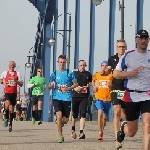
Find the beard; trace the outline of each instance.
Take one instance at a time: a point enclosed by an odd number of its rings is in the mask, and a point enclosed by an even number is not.
[[[143,45],[139,47],[142,51],[146,51],[147,50],[147,46],[149,45]]]

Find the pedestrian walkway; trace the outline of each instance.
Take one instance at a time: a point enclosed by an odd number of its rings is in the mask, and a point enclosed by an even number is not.
[[[45,122],[41,125],[40,126],[36,124],[31,126],[31,122],[27,121],[26,122],[20,121],[14,121],[13,124],[13,131],[9,133],[8,128],[4,128],[2,123],[4,122],[0,121],[0,150],[53,150],[115,150],[115,144],[112,123],[107,123],[104,134],[104,141],[100,143],[97,139],[97,133],[98,135],[96,122],[88,122],[87,121],[86,126],[84,131],[86,135],[86,139],[84,140],[75,139],[75,140],[71,138],[70,134],[71,128],[71,122],[68,123],[63,129],[64,136],[65,138],[65,142],[63,143],[57,143],[58,137],[59,139],[57,130],[56,125],[55,123]],[[141,150],[141,138],[142,133],[141,126],[140,124],[138,134],[133,138],[125,138],[125,142],[123,144],[123,148],[119,150]],[[78,121],[76,128],[77,129],[76,133],[78,134],[79,132],[78,128],[79,124],[79,122]]]

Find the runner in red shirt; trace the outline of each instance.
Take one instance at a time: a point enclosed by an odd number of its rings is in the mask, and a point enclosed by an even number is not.
[[[0,78],[0,82],[3,83],[4,87],[5,99],[5,107],[6,113],[4,123],[4,127],[7,127],[8,126],[9,116],[9,111],[10,113],[10,117],[9,132],[13,131],[12,130],[12,122],[14,114],[14,107],[16,104],[17,90],[17,86],[18,84],[21,88],[23,84],[22,79],[22,78],[19,72],[17,72],[14,70],[16,66],[16,63],[14,61],[10,61],[8,67],[9,65],[9,69],[8,71],[4,71],[1,75]]]

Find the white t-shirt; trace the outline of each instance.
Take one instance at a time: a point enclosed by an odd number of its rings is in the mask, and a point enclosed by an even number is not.
[[[0,76],[0,79],[5,79],[8,71],[4,71]],[[18,72],[17,71],[18,81],[23,81],[22,78],[21,74]],[[14,75],[14,72],[9,72],[9,74]]]
[[[22,101],[21,107],[27,107],[28,106],[29,98],[30,97],[22,97],[21,96],[20,101]]]
[[[129,51],[126,53],[119,59],[119,63],[117,64],[116,69],[120,71],[124,71],[124,69],[127,69],[127,72],[138,68],[139,72],[137,76],[135,77],[130,77],[126,78],[124,84],[126,88],[130,90],[145,91],[150,91],[150,53],[149,49],[146,53],[138,53],[136,49],[135,50]],[[145,92],[140,93],[134,92],[126,92],[123,99],[128,102],[137,102],[141,101],[150,100],[150,96]]]

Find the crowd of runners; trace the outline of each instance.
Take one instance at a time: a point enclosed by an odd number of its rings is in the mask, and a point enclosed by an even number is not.
[[[122,148],[122,142],[125,136],[133,137],[136,133],[138,129],[138,119],[141,113],[142,119],[143,131],[142,150],[150,150],[150,51],[147,49],[149,41],[149,33],[145,30],[139,30],[134,38],[138,48],[126,52],[127,48],[127,44],[125,40],[117,40],[116,47],[117,52],[116,55],[112,56],[107,60],[103,60],[100,64],[100,70],[93,75],[85,69],[87,65],[85,60],[80,60],[78,64],[78,69],[72,71],[66,68],[66,62],[67,60],[65,55],[60,55],[57,61],[58,69],[51,74],[48,82],[42,75],[42,69],[37,67],[37,75],[30,79],[27,85],[28,88],[32,88],[32,124],[35,125],[36,108],[38,111],[38,125],[42,124],[41,116],[42,114],[42,106],[44,91],[47,88],[52,91],[53,106],[56,113],[56,122],[59,135],[58,143],[63,143],[64,139],[62,127],[69,121],[70,111],[72,111],[72,119],[71,136],[74,140],[78,137],[80,139],[85,139],[86,137],[84,131],[89,95],[90,97],[90,88],[93,88],[94,101],[98,114],[97,122],[98,128],[97,134],[98,134],[97,139],[101,141],[105,140],[104,130],[111,105],[113,105],[113,119],[114,139],[116,144],[116,148],[118,149]],[[16,105],[17,91],[17,86],[23,86],[23,81],[19,72],[15,71],[16,65],[14,61],[9,61],[9,70],[2,73],[0,77],[0,81],[4,88],[4,98],[5,102],[4,115],[4,125],[5,127],[9,126],[9,132],[12,132],[12,124],[14,113],[14,109]],[[23,110],[26,111],[25,107],[29,102],[29,98],[26,98],[26,92],[21,101]],[[78,120],[78,116],[80,116],[80,132],[77,137],[76,128],[76,121]]]

